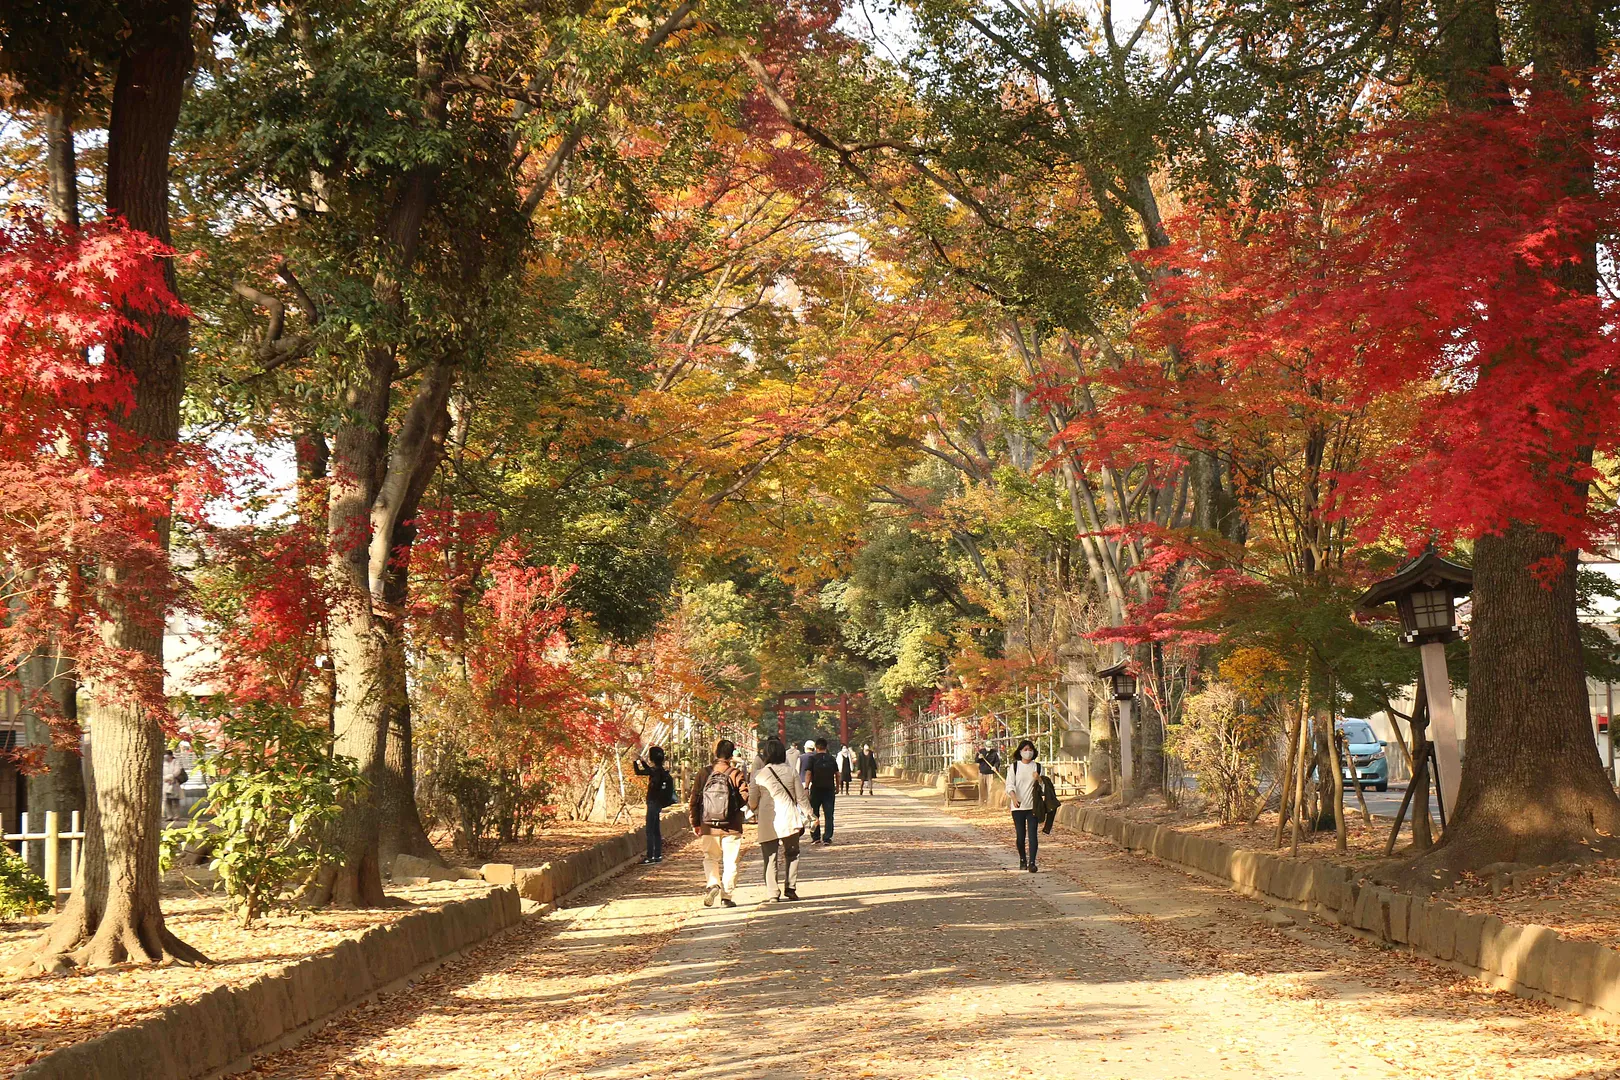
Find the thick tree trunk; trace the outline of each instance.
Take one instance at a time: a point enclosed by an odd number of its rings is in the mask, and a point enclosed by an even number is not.
[[[1577,559],[1560,538],[1541,532],[1531,523],[1514,523],[1502,535],[1481,537],[1475,548],[1467,745],[1456,807],[1445,807],[1449,822],[1439,845],[1407,867],[1411,877],[1440,879],[1498,861],[1537,863],[1589,858],[1613,848],[1620,829],[1620,804],[1606,775],[1591,730],[1575,595]],[[1589,0],[1536,0],[1526,5],[1524,27],[1534,65],[1534,93],[1580,96],[1590,92],[1589,74],[1598,62],[1596,8]],[[1499,12],[1488,0],[1447,0],[1453,26],[1440,53],[1449,99],[1458,109],[1502,107],[1490,94],[1503,56]],[[1551,269],[1562,286],[1583,294],[1597,289],[1596,235],[1582,241],[1583,259]],[[1579,139],[1565,147],[1548,146],[1548,153],[1585,154]],[[1592,168],[1588,161],[1575,184],[1590,191]],[[1565,482],[1555,461],[1549,464],[1548,483]],[[1534,569],[1547,566],[1559,568],[1550,583]]]
[[[18,673],[25,709],[22,715],[25,743],[44,747],[45,770],[27,777],[28,806],[31,813],[56,812],[65,830],[74,812],[82,814],[87,810],[82,757],[76,749],[64,747],[60,735],[71,734],[76,744],[78,726],[77,683],[68,660],[53,651],[41,649],[19,666]],[[37,703],[46,695],[51,699],[55,720],[48,721],[39,715]],[[30,853],[38,852],[36,871],[43,872],[43,845],[36,845]],[[68,732],[57,732],[59,725],[68,725]]]
[[[1541,863],[1590,858],[1620,834],[1620,802],[1607,779],[1591,729],[1575,597],[1576,559],[1559,538],[1516,524],[1505,535],[1483,537],[1476,543],[1467,740],[1457,807],[1446,807],[1449,821],[1440,845],[1413,866],[1417,873],[1466,870],[1501,861]],[[1561,566],[1550,586],[1530,569],[1547,561]]]
[[[389,655],[385,675],[387,682],[387,716],[383,767],[379,774],[376,798],[380,821],[380,856],[382,867],[388,868],[399,853],[409,854],[442,865],[443,859],[431,843],[423,826],[415,797],[414,755],[411,706],[407,692],[404,642],[398,633],[390,633],[388,644]]]
[[[1098,695],[1092,699],[1090,718],[1090,745],[1085,784],[1085,794],[1100,797],[1112,794],[1113,789],[1112,776],[1113,735],[1110,717],[1110,705],[1106,696]]]
[[[377,906],[383,903],[376,795],[382,781],[387,705],[381,692],[386,661],[382,632],[374,623],[369,595],[350,588],[329,615],[329,634],[337,694],[333,710],[334,752],[351,758],[357,763],[366,788],[345,806],[332,840],[342,859],[339,865],[327,869],[312,899],[315,903],[330,902],[345,906]]]
[[[105,688],[91,687],[97,699],[91,741],[105,869],[105,898],[98,920],[88,888],[84,904],[75,899],[43,942],[42,966],[56,962],[49,952],[71,948],[88,933],[90,939],[72,952],[73,962],[96,967],[128,961],[205,960],[167,931],[159,902],[158,843],[161,827],[160,764],[165,738],[159,719],[144,704]],[[122,215],[130,226],[169,242],[169,149],[194,57],[191,41],[192,7],[189,0],[161,0],[136,10],[114,84],[107,143],[107,203],[109,213]],[[154,452],[167,451],[177,440],[189,327],[184,319],[163,315],[144,319],[144,333],[131,333],[119,346],[116,359],[135,376],[134,404],[122,425]],[[162,668],[162,612],[116,609],[102,633],[110,645],[140,652]],[[104,580],[117,583],[124,571],[114,564],[102,568]],[[173,265],[166,263],[163,271],[171,290],[176,285]],[[168,521],[156,523],[166,546]]]

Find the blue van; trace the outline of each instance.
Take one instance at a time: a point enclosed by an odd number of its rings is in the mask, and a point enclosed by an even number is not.
[[[1347,784],[1358,778],[1363,786],[1372,785],[1379,792],[1388,791],[1389,773],[1385,743],[1379,740],[1369,723],[1363,719],[1347,718],[1337,723],[1338,730],[1344,734],[1349,754],[1349,761],[1345,763],[1343,777]],[[1350,771],[1353,767],[1356,773],[1354,779]]]

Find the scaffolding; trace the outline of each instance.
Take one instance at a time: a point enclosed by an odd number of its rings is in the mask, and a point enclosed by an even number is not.
[[[1061,797],[1080,793],[1085,783],[1085,760],[1069,757],[1063,749],[1064,710],[1054,684],[1039,684],[1022,687],[1021,702],[1005,709],[965,715],[940,705],[920,709],[918,715],[893,725],[885,732],[884,762],[916,772],[943,773],[953,764],[974,762],[979,748],[987,744],[997,749],[1004,766],[1025,738],[1034,744]]]

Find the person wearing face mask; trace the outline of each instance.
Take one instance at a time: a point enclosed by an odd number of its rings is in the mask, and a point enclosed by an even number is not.
[[[1042,818],[1043,802],[1041,788],[1042,768],[1036,760],[1037,752],[1033,743],[1027,739],[1021,742],[1007,771],[1005,784],[1015,830],[1021,869],[1026,869],[1032,873],[1038,872],[1037,862],[1039,827]]]
[[[878,766],[875,756],[872,752],[869,744],[863,744],[858,759],[858,768],[861,785],[860,791],[864,795],[871,795],[875,786]]]

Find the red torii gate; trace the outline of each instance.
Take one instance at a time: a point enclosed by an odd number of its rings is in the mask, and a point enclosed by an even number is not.
[[[849,721],[851,704],[865,706],[865,692],[852,693],[821,688],[806,688],[779,692],[777,696],[778,737],[786,743],[786,717],[789,712],[838,713],[839,720],[840,740],[843,745],[849,745]]]

